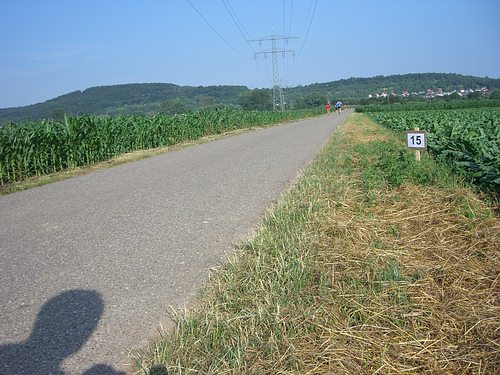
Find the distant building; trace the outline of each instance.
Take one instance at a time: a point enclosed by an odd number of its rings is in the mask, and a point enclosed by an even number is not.
[[[482,88],[471,89],[473,88],[448,91],[444,91],[442,88],[432,89],[430,88],[425,91],[415,92],[411,92],[411,93],[407,90],[403,90],[400,96],[406,98],[412,96],[428,98],[443,97],[451,95],[455,93],[463,97],[465,97],[474,92],[482,92],[483,94],[487,94],[491,91],[486,87],[480,87]],[[399,96],[393,92],[389,94],[387,88],[381,89],[381,93],[369,94],[367,98],[374,98],[372,97],[381,98],[386,98],[391,95],[392,96]]]

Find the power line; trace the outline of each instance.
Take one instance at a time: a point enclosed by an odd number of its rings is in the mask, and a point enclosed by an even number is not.
[[[283,29],[283,35],[286,35],[286,15],[285,4],[285,0],[282,0]],[[288,78],[287,73],[287,61],[288,60],[284,59],[283,64],[283,70],[284,78],[282,82],[281,83],[281,87],[283,87],[283,83],[286,82],[287,78]],[[287,39],[283,39],[283,49],[285,49],[288,41]]]
[[[231,21],[224,10],[223,10],[219,4],[216,0],[211,0],[214,5],[218,10],[221,15],[230,23]]]
[[[298,55],[300,55],[303,49],[305,44],[311,27],[315,12],[318,1],[319,0],[316,0],[314,6],[307,31],[302,45],[299,51]]]
[[[288,9],[286,0],[282,0],[283,20],[283,25],[284,35],[289,34],[291,34],[292,30],[293,8],[294,5],[293,0],[290,0],[289,10],[288,23],[288,30],[287,27],[287,9]],[[284,73],[284,77],[283,86],[290,86],[290,73],[289,60],[284,58],[283,63]],[[284,48],[286,48],[287,41],[284,41]],[[292,55],[295,57],[295,54]]]
[[[254,53],[257,53],[253,46],[249,41],[250,37],[243,24],[239,18],[236,12],[229,2],[229,0],[222,0],[225,10],[222,9],[218,1],[212,0],[212,3],[216,6],[220,13],[225,19],[228,23],[233,24],[236,28],[245,41],[247,43]],[[264,76],[260,67],[258,63],[257,59],[253,59],[254,61],[256,70],[261,80],[264,84],[268,83],[272,83],[271,78]]]
[[[212,2],[217,8],[221,15],[225,18],[228,23],[233,25],[238,31],[245,41],[249,46],[254,53],[255,51],[252,45],[248,43],[249,35],[247,38],[246,31],[243,25],[239,20],[234,10],[225,0],[221,0],[224,5],[225,9],[224,11],[216,0],[212,0]]]
[[[241,57],[245,59],[249,59],[249,58],[240,53],[237,49],[236,49],[218,32],[204,16],[195,6],[190,0],[186,0],[191,6],[205,22],[226,44],[228,46],[236,53]]]
[[[234,16],[237,22],[241,27],[241,29],[243,30],[244,38],[247,39],[245,40],[250,39],[250,35],[245,28],[243,24],[239,18],[236,12],[229,2],[229,0],[223,0],[224,3],[229,7],[230,11]]]
[[[289,76],[288,67],[288,61],[289,60],[285,59],[283,61],[284,73],[283,86],[286,86],[288,81]],[[286,10],[285,1],[287,0],[283,0],[282,3],[283,23],[283,35],[287,35],[286,30]],[[288,40],[283,40],[283,48],[286,48],[286,43],[287,45]]]
[[[291,3],[290,6],[290,10],[289,25],[288,29],[290,34],[292,33],[292,22],[293,6],[293,0],[291,0],[290,3]]]
[[[283,35],[286,35],[286,19],[285,4],[285,0],[282,1],[283,17]],[[285,44],[285,41],[284,42]]]
[[[256,56],[257,53],[250,41],[251,38],[250,35],[244,26],[242,22],[238,16],[237,13],[228,0],[222,0],[222,1],[238,30],[243,37]],[[266,80],[256,59],[254,59],[255,65],[258,73],[260,77],[263,82],[273,82],[269,78]],[[266,72],[267,74],[267,69]]]
[[[248,40],[250,38],[244,27],[233,8],[231,6],[228,0],[222,0],[222,1],[234,24],[238,30],[240,34],[250,47],[255,54],[255,50],[251,44]]]

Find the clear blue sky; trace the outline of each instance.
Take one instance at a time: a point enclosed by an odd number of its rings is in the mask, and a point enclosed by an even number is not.
[[[270,48],[269,44],[250,43],[245,40],[273,34],[286,34],[301,37],[290,41],[286,48],[295,50],[295,56],[279,57],[279,73],[284,85],[293,86],[356,77],[424,72],[445,72],[500,78],[500,0],[354,0],[338,1],[316,0],[189,0],[211,25],[207,24],[187,0],[0,0],[0,108],[33,104],[73,91],[100,85],[142,82],[167,82],[182,85],[245,85],[251,88],[272,86],[272,57],[254,59],[254,52]],[[226,9],[232,9],[234,20],[239,22],[239,29]]]

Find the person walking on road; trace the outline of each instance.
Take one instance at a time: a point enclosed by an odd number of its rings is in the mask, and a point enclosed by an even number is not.
[[[340,115],[342,107],[342,103],[339,99],[338,101],[335,105],[335,108],[338,114]]]
[[[326,106],[325,106],[327,114],[331,113],[330,112],[331,107],[330,102],[327,102]]]

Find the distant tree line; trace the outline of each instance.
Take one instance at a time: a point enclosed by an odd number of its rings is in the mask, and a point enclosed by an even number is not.
[[[24,107],[0,109],[0,125],[9,121],[36,120],[46,118],[60,119],[67,115],[79,115],[83,114],[104,115],[154,114],[159,113],[172,114],[185,113],[197,109],[217,106],[234,107],[252,110],[268,110],[273,108],[272,89],[260,88],[251,90],[244,86],[182,86],[166,83],[144,83],[94,87],[81,91],[77,91],[40,103]],[[466,88],[488,87],[492,98],[498,98],[500,90],[500,79],[496,79],[440,73],[423,73],[372,77],[373,78],[352,78],[284,89],[287,109],[303,109],[324,106],[327,101],[334,102],[340,99],[344,102],[358,104],[403,102],[407,100],[426,100],[417,98],[406,99],[399,96],[390,96],[386,98],[368,98],[368,95],[379,92],[385,88],[400,93],[404,91],[415,92],[441,88],[444,92]],[[469,95],[469,99],[478,99],[482,94],[474,92]],[[443,98],[443,100],[457,100],[457,95]]]

